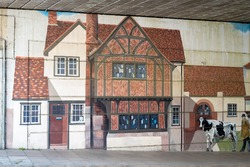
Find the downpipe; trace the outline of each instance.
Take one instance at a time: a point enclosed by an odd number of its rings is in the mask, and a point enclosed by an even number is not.
[[[2,51],[2,98],[1,103],[2,101],[1,105],[2,104],[1,108],[2,110],[2,114],[1,114],[3,121],[2,119],[1,126],[2,131],[1,134],[2,134],[1,137],[1,149],[5,149],[6,147],[6,139],[5,141],[6,137],[6,40],[2,38],[0,38],[0,39],[2,43],[2,48],[3,46]]]

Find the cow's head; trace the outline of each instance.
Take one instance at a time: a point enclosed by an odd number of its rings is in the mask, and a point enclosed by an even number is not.
[[[205,119],[202,117],[201,116],[198,120],[199,124],[199,127],[202,128],[204,124]]]

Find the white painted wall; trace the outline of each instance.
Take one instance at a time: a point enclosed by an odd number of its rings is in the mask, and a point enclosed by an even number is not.
[[[81,26],[77,26],[74,30],[49,52],[48,56],[45,56],[45,64],[44,71],[45,69],[44,75],[48,77],[49,79],[49,87],[50,99],[53,100],[85,100],[85,92],[86,70],[86,48],[85,44],[86,38],[86,31]],[[80,59],[80,76],[78,77],[62,77],[54,76],[54,56],[68,56],[79,57]]]
[[[107,149],[110,150],[115,150],[134,151],[167,151],[169,150],[168,145],[169,144],[168,137],[168,132],[147,132],[143,133],[126,133],[128,134],[120,133],[114,133],[116,134],[109,133],[107,137]]]
[[[84,149],[85,147],[85,124],[76,124],[72,125],[69,125],[69,149]]]
[[[13,117],[11,121],[12,121],[12,128],[11,130],[8,126],[6,131],[13,131],[12,138],[8,138],[9,142],[13,143],[12,144],[11,148],[15,148],[17,149],[21,148],[30,149],[47,149],[48,147],[48,103],[47,101],[15,101],[14,104],[14,111],[12,114]],[[24,102],[31,103],[39,103],[41,102],[41,124],[33,125],[21,125],[21,104],[19,103],[26,103]]]

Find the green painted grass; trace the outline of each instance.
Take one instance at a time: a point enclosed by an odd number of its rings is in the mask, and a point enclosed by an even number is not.
[[[220,150],[220,151],[229,152],[233,151],[232,150],[232,145],[233,147],[232,142],[232,141],[228,139],[223,139],[225,140],[221,140],[218,142],[218,146]],[[238,139],[237,146],[237,152],[239,152],[242,146],[242,138],[240,137],[240,133],[238,130],[237,135]]]

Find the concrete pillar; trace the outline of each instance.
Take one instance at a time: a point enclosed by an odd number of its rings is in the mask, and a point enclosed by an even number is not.
[[[1,76],[0,88],[1,88],[0,91],[1,98],[0,103],[1,108],[0,109],[0,149],[5,149],[5,142],[6,144],[5,137],[6,132],[5,130],[6,114],[5,109],[6,111],[6,95],[5,91],[6,87],[6,73],[5,75],[6,67],[6,58],[6,54],[5,50],[6,44],[5,46],[6,41],[5,40],[0,38],[0,62],[2,70],[1,71],[0,78]]]

